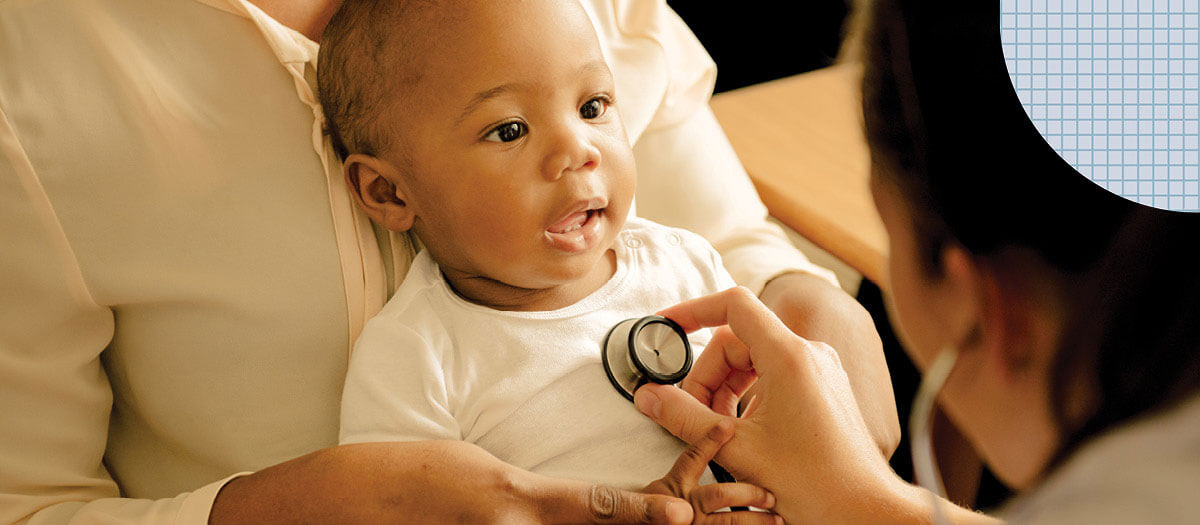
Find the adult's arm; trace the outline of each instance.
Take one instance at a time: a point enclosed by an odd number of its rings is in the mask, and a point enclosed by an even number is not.
[[[640,410],[685,441],[697,442],[718,423],[734,424],[735,436],[719,452],[716,460],[738,478],[770,490],[777,498],[776,511],[791,523],[930,523],[934,501],[929,492],[902,481],[892,470],[871,437],[837,353],[829,345],[800,338],[748,290],[737,288],[677,305],[661,312],[690,332],[701,327],[718,327],[707,350],[699,357],[681,389],[650,385],[637,390],[634,401]],[[757,376],[757,399],[740,419],[716,413],[710,407],[726,406],[745,392],[746,378]],[[937,503],[953,523],[995,523],[992,519],[937,499]]]
[[[233,480],[222,489],[212,509],[211,525],[314,522],[323,523],[409,523],[416,517],[427,523],[691,523],[692,507],[681,500],[661,495],[640,494],[585,482],[551,478],[511,467],[474,445],[459,441],[361,443],[328,448]]]
[[[598,27],[617,81],[617,98],[630,135],[639,172],[636,207],[639,216],[699,233],[715,246],[735,281],[760,295],[793,331],[807,338],[826,342],[836,348],[851,378],[853,390],[879,448],[890,455],[900,440],[900,429],[882,345],[869,314],[840,288],[831,271],[814,265],[792,245],[780,228],[767,220],[768,213],[708,104],[716,74],[715,65],[693,34],[662,0],[620,0],[615,2],[591,0]]]

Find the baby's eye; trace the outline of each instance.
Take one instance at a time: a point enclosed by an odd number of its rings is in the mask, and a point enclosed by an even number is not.
[[[581,117],[588,120],[597,118],[604,114],[610,102],[605,97],[597,97],[592,99],[591,99],[581,106],[580,111]]]
[[[525,135],[528,131],[527,126],[523,123],[514,121],[502,124],[490,131],[484,138],[484,140],[495,142],[503,142],[505,143],[514,141]]]

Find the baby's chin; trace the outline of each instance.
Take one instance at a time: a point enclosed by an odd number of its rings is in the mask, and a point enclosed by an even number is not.
[[[538,288],[545,288],[570,284],[582,280],[602,275],[607,278],[615,271],[615,253],[612,248],[612,240],[607,240],[603,246],[597,245],[583,253],[577,253],[564,257],[558,257],[558,261],[547,265],[537,271],[539,284]]]
[[[585,298],[603,286],[615,272],[615,253],[610,249],[602,249],[592,252],[568,257],[554,256],[516,266],[508,266],[505,276],[486,277],[493,284],[471,290],[454,290],[470,302],[502,310],[528,310],[543,311],[564,308]],[[477,292],[478,296],[472,297],[469,292]]]

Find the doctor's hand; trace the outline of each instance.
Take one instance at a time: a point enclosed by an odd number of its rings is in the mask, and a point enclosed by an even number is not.
[[[894,475],[866,425],[838,355],[830,346],[800,338],[746,288],[735,288],[665,309],[659,314],[675,320],[689,333],[703,327],[720,327],[679,388],[650,384],[638,389],[634,399],[639,410],[688,443],[702,443],[712,428],[733,423],[734,437],[716,454],[717,461],[737,479],[768,489],[777,497],[775,510],[790,523],[861,523],[906,522],[904,510],[922,514],[916,489]],[[736,405],[752,384],[756,399],[749,400],[741,419],[733,416]]]
[[[769,513],[748,511],[724,512],[719,513],[713,512],[726,507],[743,507],[752,506],[769,510],[775,506],[775,498],[771,493],[757,486],[746,483],[721,483],[699,486],[698,482],[710,462],[721,448],[733,435],[733,424],[722,420],[707,430],[686,450],[679,457],[671,470],[666,476],[647,485],[641,492],[652,494],[663,494],[686,499],[690,502],[695,513],[694,524],[740,524],[781,525],[781,517]]]

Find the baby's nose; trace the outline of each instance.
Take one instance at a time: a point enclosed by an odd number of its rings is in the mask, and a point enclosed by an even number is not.
[[[567,173],[582,171],[589,171],[597,167],[601,159],[600,151],[589,139],[585,133],[573,132],[575,133],[562,133],[555,142],[545,161],[545,175],[551,180],[556,180]]]

